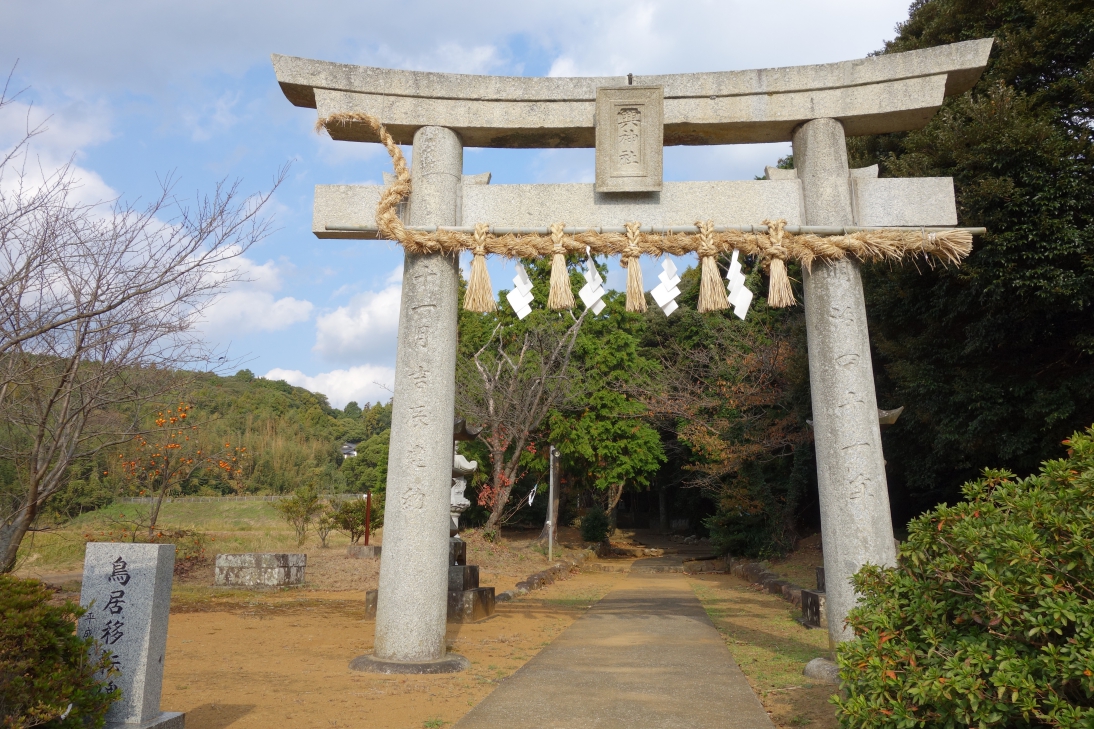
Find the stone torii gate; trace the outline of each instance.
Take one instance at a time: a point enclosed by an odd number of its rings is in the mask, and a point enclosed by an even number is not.
[[[981,76],[993,41],[986,39],[838,63],[748,71],[594,78],[534,78],[478,76],[382,69],[273,55],[273,63],[282,91],[293,105],[317,109],[320,119],[357,114],[377,116],[399,144],[413,144],[411,196],[402,217],[411,226],[467,226],[486,222],[498,228],[541,228],[559,220],[574,228],[619,227],[632,220],[655,226],[693,226],[698,219],[745,225],[781,217],[790,226],[871,227],[952,226],[958,222],[951,178],[878,179],[877,167],[849,170],[845,137],[921,129],[949,96],[968,91]],[[467,661],[445,652],[446,602],[459,255],[407,252],[404,266],[385,524],[373,655],[363,661],[367,669],[388,672],[460,671]],[[848,579],[865,563],[893,565],[895,556],[859,263],[850,258],[813,266],[803,277],[830,635],[833,643],[853,637],[843,620],[857,599]],[[597,147],[597,184],[488,185],[489,175],[463,176],[463,147],[514,148]],[[774,142],[792,140],[795,170],[772,170],[760,181],[661,182],[661,146]],[[382,186],[317,185],[312,228],[318,238],[367,239],[379,237],[375,214]],[[642,140],[609,138],[602,124],[618,99],[642,109]],[[335,140],[379,142],[372,126],[351,122],[326,127]]]

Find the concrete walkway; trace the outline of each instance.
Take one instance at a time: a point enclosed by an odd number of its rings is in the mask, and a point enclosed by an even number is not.
[[[632,574],[457,723],[457,729],[537,728],[548,729],[622,728],[663,729],[771,729],[773,725],[684,577],[678,574]]]

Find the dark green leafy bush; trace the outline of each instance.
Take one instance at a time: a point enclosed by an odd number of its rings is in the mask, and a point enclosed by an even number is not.
[[[0,725],[6,729],[26,729],[41,725],[59,728],[86,729],[102,727],[107,709],[120,695],[119,691],[105,692],[95,675],[105,676],[110,663],[105,654],[95,662],[88,657],[94,639],[78,637],[75,630],[77,618],[85,612],[70,600],[61,605],[50,605],[52,592],[40,582],[0,575]]]
[[[607,539],[610,526],[610,521],[606,512],[598,505],[593,505],[581,519],[580,526],[582,538],[585,542],[601,542]]]
[[[847,696],[836,700],[845,727],[1094,727],[1094,428],[1066,440],[1068,458],[1044,463],[1039,474],[1021,480],[1004,471],[987,471],[981,480],[964,485],[965,502],[936,508],[912,522],[896,568],[864,567],[854,579],[863,602],[847,617],[858,638],[839,647],[838,661]]]

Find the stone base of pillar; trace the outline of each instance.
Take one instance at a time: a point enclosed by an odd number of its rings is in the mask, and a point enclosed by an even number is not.
[[[839,670],[837,664],[830,660],[822,657],[818,657],[810,661],[806,666],[803,673],[806,677],[814,679],[830,685],[840,685]]]
[[[139,723],[108,722],[104,725],[105,729],[184,729],[185,714],[181,712],[162,712],[157,716],[147,721]]]
[[[415,662],[406,662],[388,661],[376,658],[371,655],[362,655],[350,662],[349,668],[356,671],[387,674],[439,674],[460,672],[470,667],[469,660],[457,654],[449,653],[443,658],[435,661]]]
[[[348,545],[346,549],[346,556],[350,558],[371,559],[380,559],[382,551],[382,545],[363,545],[358,544],[354,545]]]
[[[457,538],[451,538],[449,549],[449,566],[447,602],[447,622],[466,623],[476,622],[491,617],[496,611],[495,587],[479,587],[479,570],[477,566],[466,564],[466,543]],[[365,614],[366,619],[376,618],[378,590],[366,591]]]

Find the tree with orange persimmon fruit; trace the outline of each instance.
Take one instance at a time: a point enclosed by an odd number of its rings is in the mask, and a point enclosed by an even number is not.
[[[150,539],[154,533],[164,498],[200,470],[214,467],[229,481],[237,492],[242,491],[242,476],[245,462],[249,455],[246,448],[241,446],[233,447],[230,442],[224,442],[223,447],[203,445],[199,437],[200,429],[192,420],[188,421],[194,406],[180,402],[176,408],[168,408],[158,412],[152,430],[133,439],[129,454],[119,454],[121,470],[142,496],[147,495],[153,498],[146,523]]]

